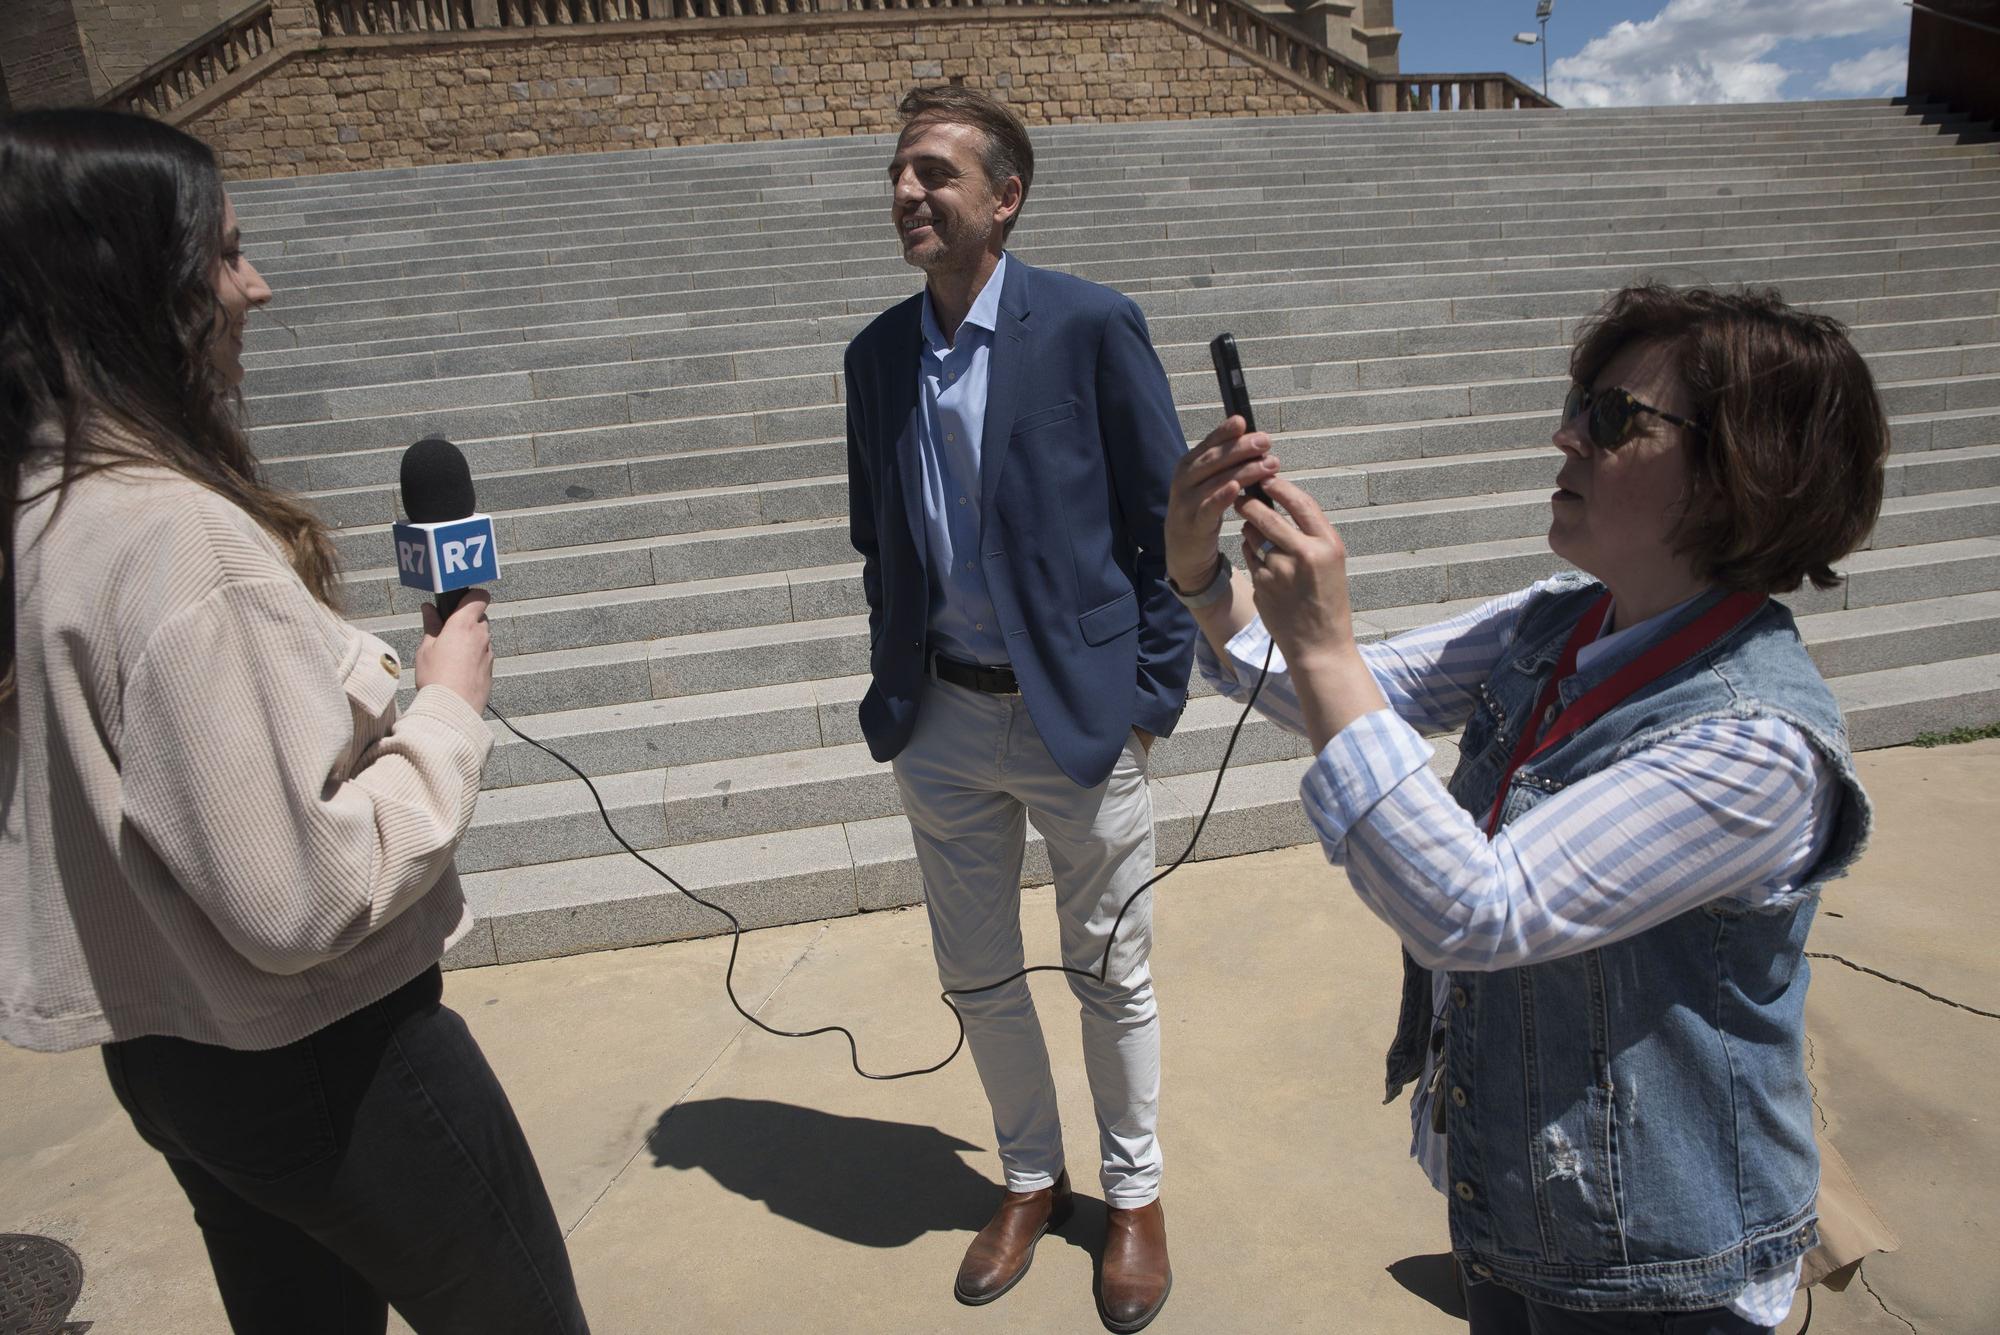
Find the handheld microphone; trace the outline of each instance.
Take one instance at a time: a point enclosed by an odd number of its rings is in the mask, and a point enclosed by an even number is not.
[[[501,576],[492,518],[476,512],[474,490],[469,466],[462,452],[447,440],[431,436],[414,444],[403,454],[400,470],[401,498],[407,521],[393,525],[400,584],[433,593],[440,616],[448,619],[470,586],[497,581]]]

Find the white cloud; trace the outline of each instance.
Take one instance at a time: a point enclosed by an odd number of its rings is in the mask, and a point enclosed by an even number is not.
[[[1848,37],[1908,23],[1903,0],[1669,0],[1653,19],[1621,22],[1574,54],[1554,62],[1550,69],[1551,95],[1568,106],[1654,105],[1778,100],[1788,79],[1799,72],[1773,57],[1783,43]]]
[[[1855,59],[1834,62],[1818,86],[1820,90],[1838,96],[1854,96],[1877,95],[1899,91],[1906,80],[1909,55],[1907,45],[1892,45],[1874,49]]]

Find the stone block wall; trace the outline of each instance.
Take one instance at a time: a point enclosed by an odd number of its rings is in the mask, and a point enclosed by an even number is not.
[[[11,106],[21,108],[88,103],[99,90],[94,87],[81,33],[70,0],[0,0],[0,60]]]
[[[242,12],[250,0],[72,0],[76,20],[90,51],[92,79],[96,96],[102,96],[154,63]]]
[[[19,108],[93,103],[133,76],[242,12],[250,0],[0,0],[0,72],[10,101]]]
[[[920,18],[878,13],[744,20],[704,28],[689,24],[485,34],[326,40],[183,124],[217,148],[230,175],[255,177],[701,143],[845,135],[895,129],[897,100],[912,85],[958,78],[1005,98],[1031,124],[1197,117],[1310,114],[1326,105],[1257,64],[1212,44],[1162,14],[1134,6],[1113,11],[993,18],[974,10],[930,11]]]

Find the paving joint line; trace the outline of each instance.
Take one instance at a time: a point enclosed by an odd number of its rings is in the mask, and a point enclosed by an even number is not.
[[[1805,951],[1807,958],[1834,961],[1858,972],[1881,979],[1917,993],[1942,1005],[1966,1011],[1985,1018],[2000,1020],[2000,1014],[1948,998],[1935,993],[1920,985],[1866,965],[1859,964],[1835,953],[1827,952]]]
[[[1820,1102],[1819,1091],[1812,1075],[1817,1066],[1816,1046],[1809,1031],[1805,1036],[1807,1055],[1805,1074],[1808,1083],[1813,1108],[1818,1117],[1819,1129],[1822,1133],[1826,1132],[1828,1124],[1826,1115]]]
[[[1910,1320],[1889,1308],[1878,1292],[1873,1287],[1865,1273],[1865,1263],[1857,1267],[1857,1274],[1866,1290],[1886,1314],[1905,1325],[1915,1335],[1918,1329]]]

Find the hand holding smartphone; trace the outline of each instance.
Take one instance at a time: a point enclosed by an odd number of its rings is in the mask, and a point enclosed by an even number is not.
[[[1225,417],[1238,416],[1244,420],[1247,433],[1257,429],[1236,343],[1231,332],[1222,332],[1210,342],[1211,354],[1217,376]],[[1260,484],[1252,484],[1245,488],[1244,494],[1269,505],[1273,502]]]

